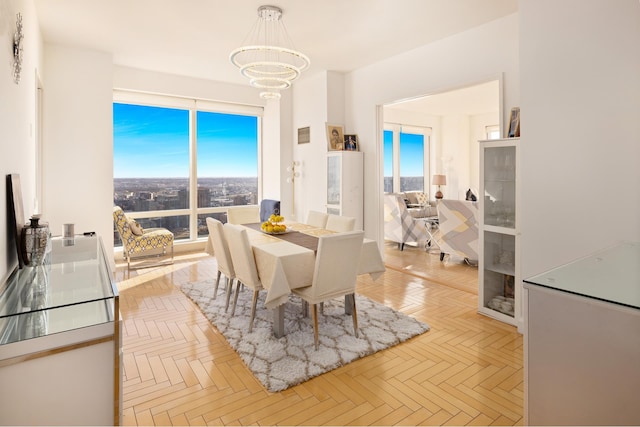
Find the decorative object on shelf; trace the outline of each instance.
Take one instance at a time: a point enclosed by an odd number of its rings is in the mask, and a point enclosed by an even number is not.
[[[446,185],[446,176],[444,175],[433,175],[432,182],[433,185],[437,185],[438,189],[435,195],[436,200],[437,199],[441,199],[443,198],[443,194],[440,187],[443,185]]]
[[[292,188],[292,205],[291,216],[294,217],[295,203],[295,179],[301,176],[297,169],[302,165],[299,161],[293,161],[291,165],[285,169],[288,173],[288,177],[286,178],[286,182],[291,184]]]
[[[355,134],[346,134],[348,135],[344,135],[344,147],[343,147],[345,151],[358,151],[358,142],[357,135]]]
[[[516,137],[520,137],[520,107],[515,107],[511,109],[509,122],[510,122],[508,134],[508,138]]]
[[[263,5],[258,8],[258,18],[251,31],[245,39],[244,45],[232,51],[230,55],[230,61],[239,68],[242,75],[250,79],[251,86],[265,90],[259,94],[263,99],[277,99],[281,97],[280,90],[289,88],[294,80],[310,65],[310,59],[304,54],[295,50],[282,21],[282,9],[275,6]]]
[[[7,191],[9,198],[9,217],[13,230],[18,260],[18,266],[21,270],[25,264],[24,252],[22,246],[22,241],[21,234],[25,219],[20,180],[20,174],[9,174],[7,177]]]
[[[326,124],[327,128],[328,150],[331,151],[342,151],[344,147],[344,135],[343,126],[339,125]]]
[[[30,224],[24,225],[21,236],[22,240],[22,246],[24,253],[25,264],[31,266],[43,264],[46,256],[49,251],[50,231],[47,223],[40,223],[41,215],[35,213],[30,219]]]
[[[19,83],[21,76],[22,58],[23,47],[22,43],[23,39],[23,33],[22,16],[20,12],[16,16],[16,29],[13,38],[13,67],[14,81],[17,85]]]

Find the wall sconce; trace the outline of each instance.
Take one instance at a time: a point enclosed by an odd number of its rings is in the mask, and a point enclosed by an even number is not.
[[[293,220],[295,217],[294,211],[295,209],[295,179],[301,176],[298,170],[302,164],[298,161],[293,161],[291,165],[286,168],[288,175],[286,179],[286,182],[291,184],[292,188],[292,205],[291,214]]]
[[[439,200],[443,198],[443,194],[441,191],[441,185],[446,185],[446,176],[444,175],[433,175],[432,182],[433,185],[437,185],[438,189],[435,195],[435,198]]]

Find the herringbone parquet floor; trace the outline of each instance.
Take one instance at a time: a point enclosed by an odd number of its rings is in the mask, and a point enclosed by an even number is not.
[[[214,278],[215,260],[203,254],[180,255],[174,265],[132,272],[129,279],[122,264],[116,270],[123,326],[124,370],[124,401],[123,418],[126,425],[521,425],[523,421],[523,338],[513,327],[477,314],[477,269],[455,261],[440,263],[437,252],[427,253],[415,248],[406,248],[401,254],[393,244],[386,244],[385,249],[387,272],[374,283],[367,275],[359,277],[358,292],[430,324],[430,331],[407,342],[367,357],[279,393],[266,392],[218,332],[173,284]]]

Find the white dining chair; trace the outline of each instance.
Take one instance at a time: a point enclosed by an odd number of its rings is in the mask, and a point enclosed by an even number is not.
[[[253,295],[249,331],[252,331],[255,315],[259,291],[263,288],[258,273],[252,248],[245,228],[239,225],[226,223],[224,227],[225,236],[227,240],[236,276],[236,291],[231,315],[234,316],[240,289],[240,285],[243,284],[253,290]]]
[[[327,213],[310,210],[307,215],[306,224],[319,228],[325,228],[327,223],[328,215]]]
[[[211,239],[218,268],[216,281],[214,287],[214,294],[213,299],[216,299],[220,280],[221,274],[225,274],[226,284],[226,304],[225,311],[227,311],[229,306],[233,285],[235,278],[235,272],[227,241],[224,232],[223,224],[219,221],[211,217],[207,217],[206,222]]]
[[[329,214],[327,220],[325,228],[328,230],[339,232],[344,232],[353,231],[355,227],[356,219],[352,217],[337,215],[333,214]]]
[[[314,337],[316,351],[319,345],[318,320],[318,312],[317,305],[331,299],[352,294],[352,298],[345,298],[345,305],[349,301],[352,305],[352,310],[354,333],[357,338],[358,332],[355,298],[355,292],[359,259],[362,248],[364,231],[353,231],[343,233],[324,235],[319,237],[313,277],[311,286],[291,290],[312,306],[312,315],[314,326]]]
[[[236,206],[227,208],[227,223],[235,224],[239,224],[256,223],[260,222],[260,213],[259,206],[255,205],[249,205],[247,206]]]

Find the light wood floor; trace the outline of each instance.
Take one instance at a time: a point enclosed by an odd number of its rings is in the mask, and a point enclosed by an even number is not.
[[[393,243],[385,245],[387,272],[374,283],[367,275],[359,278],[357,292],[430,324],[432,330],[409,341],[362,359],[279,393],[268,393],[252,375],[221,335],[173,284],[214,278],[215,259],[203,254],[178,255],[174,265],[132,272],[128,279],[125,266],[118,264],[115,275],[120,291],[120,307],[123,320],[124,376],[124,394],[123,417],[125,425],[509,425],[523,424],[523,341],[516,328],[477,314],[477,269],[455,260],[440,262],[438,253],[407,247],[401,253]]]

